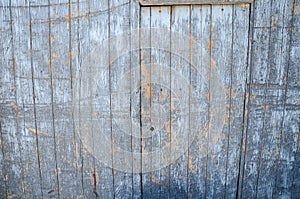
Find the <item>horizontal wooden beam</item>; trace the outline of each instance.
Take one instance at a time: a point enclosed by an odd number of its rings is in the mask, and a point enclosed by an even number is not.
[[[183,5],[200,4],[240,4],[251,3],[254,1],[252,0],[139,0],[140,4],[144,6],[148,6],[163,5]]]

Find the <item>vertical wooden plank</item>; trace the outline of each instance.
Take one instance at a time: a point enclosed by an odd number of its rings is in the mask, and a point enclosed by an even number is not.
[[[12,197],[16,196],[18,197],[22,196],[24,192],[23,185],[21,150],[18,137],[20,136],[18,125],[17,114],[15,80],[15,70],[13,42],[14,36],[12,30],[12,20],[11,9],[9,9],[9,3],[6,8],[1,8],[0,12],[1,42],[1,59],[0,92],[1,96],[0,100],[1,108],[0,112],[1,134],[1,148],[3,161],[2,163],[3,179],[1,189],[3,189],[3,197]]]
[[[299,61],[299,57],[296,55],[298,55],[300,51],[299,44],[299,34],[300,28],[296,27],[294,27],[293,30],[293,41],[291,42],[290,59],[290,65],[288,73],[289,78],[288,81],[288,85],[293,86],[299,87],[300,83],[299,78],[299,67],[298,65]]]
[[[131,95],[131,76],[129,75],[131,70],[130,55],[130,51],[122,52],[119,50],[126,49],[130,49],[130,40],[117,41],[111,40],[109,49],[110,53],[110,65],[109,71],[111,103],[112,127],[112,144],[114,149],[119,147],[126,151],[131,151],[131,131],[132,121],[130,117],[131,113],[130,107]],[[109,27],[110,31],[109,35],[111,38],[119,36],[130,30],[130,5],[127,0],[112,0],[110,3],[110,8],[115,8],[110,11]],[[128,173],[125,171],[114,170],[114,198],[132,197],[132,173]],[[124,156],[113,156],[113,165],[120,165],[129,160],[122,159],[128,157]],[[126,127],[122,126],[119,119],[125,116],[125,123]],[[122,85],[118,85],[121,81]],[[121,86],[123,89],[120,90]]]
[[[272,187],[274,183],[275,178],[269,176],[277,175],[275,173],[271,174],[276,168],[275,164],[278,153],[280,140],[280,123],[277,118],[282,118],[282,93],[281,89],[277,89],[276,86],[266,88],[262,85],[253,86],[253,84],[250,89],[251,94],[250,97],[250,110],[249,115],[250,115],[248,127],[247,138],[248,141],[247,146],[247,152],[246,156],[244,178],[243,182],[244,184],[243,197],[257,196],[255,194],[266,194],[265,196],[271,197],[274,191]],[[252,183],[256,181],[258,183]]]
[[[286,83],[290,86],[298,87],[300,86],[300,82],[299,77],[300,76],[299,71],[300,71],[298,63],[299,63],[299,58],[300,46],[299,48],[300,41],[299,43],[300,33],[299,35],[300,30],[299,25],[295,23],[291,28],[292,40],[290,44],[290,53],[289,51],[290,60],[288,74],[288,83]],[[293,20],[296,21],[296,20],[300,15],[297,15],[297,18],[295,17]]]
[[[275,160],[279,149],[280,135],[278,129],[280,129],[281,122],[279,123],[277,118],[282,118],[282,112],[283,114],[282,106],[278,106],[278,108],[267,106],[266,105],[267,109],[265,109],[263,127],[261,134],[260,143],[261,145],[259,149],[260,150],[259,157],[259,167],[257,183],[257,197],[270,197],[274,194],[275,180],[276,173],[272,172],[276,170],[276,164]]]
[[[93,31],[91,10],[93,9],[91,6],[92,1],[77,1],[78,9],[77,16],[90,16],[88,17],[79,17],[78,22],[78,37],[79,41],[78,48],[79,65],[78,70],[76,74],[76,78],[81,78],[83,73],[91,73],[91,66],[85,66],[91,63],[91,54],[94,46],[94,42],[91,42],[91,35]],[[93,150],[93,146],[85,146],[81,140],[80,145],[80,155],[82,175],[82,179],[83,193],[84,197],[89,198],[99,198],[100,194],[97,185],[97,180],[99,177],[96,171],[96,165],[95,158],[92,153],[95,151],[88,151],[86,147],[91,147]],[[87,109],[85,110],[89,115],[91,110],[86,110],[90,107],[85,104],[90,102],[83,102],[79,101],[81,111],[82,110]],[[89,81],[90,80],[84,79],[76,79],[80,82],[79,84],[80,86]],[[83,132],[79,132],[80,136],[84,136]],[[80,96],[81,87],[80,89],[74,92],[79,92]],[[105,22],[107,23],[107,19]],[[93,105],[90,101],[91,105]],[[88,71],[84,70],[87,69]]]
[[[1,177],[0,182],[1,183],[0,190],[0,196],[3,198],[7,198],[7,187],[5,179],[4,161],[4,149],[3,144],[4,146],[3,142],[4,142],[2,134],[2,129],[1,125],[2,121],[0,123],[0,133],[1,137],[0,142],[1,149],[0,160],[0,170],[1,168],[0,173]]]
[[[254,198],[255,196],[257,184],[256,185],[257,173],[258,166],[259,142],[260,136],[259,134],[262,130],[262,126],[263,109],[260,107],[251,106],[248,111],[249,111],[249,115],[255,115],[255,118],[254,116],[249,118],[247,129],[247,148],[245,160],[244,172],[243,177],[242,194],[242,198],[247,198],[251,197]]]
[[[69,51],[68,56],[69,54],[70,77],[70,85],[72,104],[74,101],[74,92],[76,92],[75,83],[77,76],[76,76],[78,69],[80,65],[79,60],[79,33],[78,28],[79,30],[79,6],[77,1],[73,1],[69,0],[69,11],[67,19],[70,33],[69,36]],[[72,108],[69,118],[70,122],[72,123],[70,131],[74,132],[73,133],[73,139],[72,141],[74,145],[73,154],[74,152],[74,158],[73,162],[75,169],[75,176],[73,180],[76,179],[77,197],[82,197],[84,193],[82,181],[81,158],[81,145],[79,136],[76,131],[74,110]]]
[[[83,191],[84,197],[89,198],[96,198],[100,196],[97,189],[97,176],[95,172],[95,157],[93,156],[94,150],[94,145],[90,146],[83,145],[83,141],[81,141],[81,145],[80,150],[82,162],[82,177]],[[76,91],[79,92],[80,97],[82,88],[80,87],[86,82],[90,81],[86,79],[81,79],[84,73],[91,73],[91,66],[85,68],[85,65],[91,63],[91,59],[90,54],[91,50],[90,33],[91,25],[90,18],[85,19],[83,18],[79,18],[79,31],[78,29],[79,35],[79,59],[80,65],[79,67],[80,89]],[[85,15],[89,16],[91,12],[91,1],[85,1],[83,2],[77,1],[79,7],[78,14],[81,15]],[[87,111],[87,121],[91,121],[91,115],[90,117],[91,111],[89,105],[92,106],[91,100],[93,99],[89,99],[88,102],[80,102],[84,100],[80,99],[79,104],[81,110],[85,109],[84,112],[85,114]],[[82,136],[84,135],[84,132],[79,131],[80,137],[83,140]],[[88,147],[92,147],[92,151],[88,151]],[[79,125],[85,125],[80,122]],[[89,101],[91,104],[87,105]],[[90,138],[94,140],[94,137]],[[88,124],[91,125],[91,123]]]
[[[30,35],[31,29],[29,25],[30,23],[30,10],[26,7],[22,7],[17,3],[15,8],[11,7],[11,14],[14,21],[12,30],[12,34],[15,35],[13,42],[15,58],[16,84],[16,94],[19,113],[20,141],[20,143],[22,150],[23,176],[24,180],[24,196],[27,197],[31,196],[36,197],[43,197],[42,188],[41,174],[39,153],[40,153],[36,128],[36,117],[34,109],[35,109],[34,105],[31,64],[31,52]],[[21,35],[28,35],[27,37],[19,36]]]
[[[252,47],[252,51],[251,53],[253,58],[252,60],[251,79],[251,83],[256,84],[265,84],[267,80],[268,59],[269,40],[270,30],[271,29],[265,28],[267,29],[261,28],[255,28],[254,26],[254,31]]]
[[[10,20],[9,9],[1,7],[0,10],[0,23],[1,47],[0,45],[1,59],[0,80],[0,102],[1,106],[0,113],[0,122],[1,144],[1,165],[0,169],[1,181],[0,180],[1,186],[0,191],[1,195],[0,196],[4,198],[8,196],[8,184],[7,180],[8,176],[8,168],[6,169],[7,164],[5,160],[8,154],[6,154],[7,146],[5,146],[7,141],[7,137],[8,136],[4,135],[6,130],[2,130],[2,126],[4,126],[4,121],[5,123],[9,122],[9,119],[4,117],[7,117],[8,113],[5,112],[8,102],[6,102],[7,97],[11,93],[10,89],[11,85],[9,85],[12,80],[12,72],[9,72],[8,60],[5,59],[5,54],[9,49],[10,46],[4,41],[9,40],[8,34],[10,26],[9,23]],[[7,6],[9,2],[3,2],[3,6]]]
[[[210,144],[208,153],[207,178],[207,185],[206,196],[209,198],[220,197],[224,197],[226,177],[226,164],[230,126],[231,122],[230,120],[231,100],[232,68],[231,70],[232,58],[232,17],[233,11],[232,6],[220,6],[212,6],[212,17],[211,40],[212,45],[211,54],[212,63],[211,64],[212,70],[218,70],[212,72],[219,74],[220,80],[215,79],[215,77],[210,80],[210,92],[211,97],[210,102],[211,106],[210,113],[210,129],[209,142]],[[219,120],[217,111],[221,111],[217,109],[225,110],[225,115],[224,122],[220,121],[220,123],[224,128],[216,128],[214,121]],[[226,92],[225,99],[226,107],[217,108],[222,105],[222,93],[218,93],[218,87],[220,83]],[[219,94],[221,102],[218,102]]]
[[[37,7],[33,6],[29,8],[30,10],[30,20],[31,50],[32,68],[34,100],[36,118],[36,125],[35,132],[44,132],[44,134],[38,134],[38,139],[40,151],[41,170],[42,180],[42,190],[45,196],[52,196],[59,197],[59,186],[56,149],[56,138],[54,126],[54,119],[52,106],[53,100],[52,79],[50,47],[49,44],[49,39],[50,23],[40,23],[49,20],[49,7]]]
[[[108,6],[107,0],[103,2],[103,5],[94,1],[87,1],[85,2],[78,2],[79,6],[78,14],[81,16],[84,15],[89,17],[84,17],[80,18],[79,35],[80,42],[79,46],[80,68],[79,67],[80,78],[84,76],[83,73],[88,74],[92,74],[92,72],[98,70],[98,68],[94,68],[93,61],[96,58],[91,56],[95,54],[94,51],[102,41],[108,38],[108,15],[98,15],[94,13],[101,13],[101,10],[107,10]],[[84,196],[88,198],[97,198],[112,194],[112,185],[107,185],[110,183],[111,169],[107,169],[103,164],[96,159],[95,143],[97,142],[94,138],[97,131],[93,125],[89,123],[92,133],[88,139],[92,139],[92,143],[84,143],[81,147],[82,169],[83,173],[82,176],[83,180]],[[80,103],[80,109],[87,111],[88,123],[93,118],[91,114],[97,104],[93,103],[94,98],[89,95],[88,101]],[[81,87],[83,85],[88,86],[88,93],[91,94],[92,88],[97,80],[90,76],[84,75],[86,79],[80,79],[80,83]],[[108,56],[106,51],[103,58],[108,65]],[[86,137],[84,132],[80,132],[81,138],[83,141]],[[109,96],[108,91],[103,91],[103,95]],[[103,29],[99,28],[103,25]],[[92,144],[90,146],[85,144]]]
[[[299,56],[295,55],[299,53],[299,31],[297,27],[299,23],[299,15],[297,14],[299,6],[300,1],[295,1],[289,3],[287,9],[292,10],[292,16],[291,25],[289,22],[287,30],[290,34],[289,46],[289,59],[285,59],[288,61],[286,74],[287,72],[286,80],[283,104],[284,102],[284,110],[283,121],[281,131],[281,143],[279,151],[278,168],[275,187],[275,192],[274,197],[291,198],[296,198],[300,196],[299,187],[299,143],[299,116],[300,112],[298,106],[299,108],[299,100],[293,100],[299,98],[299,91],[298,87],[299,83],[299,65],[294,63],[299,63]]]
[[[171,107],[180,100],[179,104],[183,104],[184,110],[182,110],[183,118],[185,114],[189,114],[189,99],[190,89],[184,88],[180,81],[178,81],[177,76],[180,75],[188,81],[188,85],[190,85],[190,60],[184,60],[187,58],[189,59],[190,57],[189,43],[184,43],[187,41],[184,39],[190,35],[190,6],[172,6],[171,32],[171,38],[173,37],[175,32],[183,36],[178,38],[178,40],[171,40],[171,52],[177,52],[180,56],[171,53],[171,68],[179,74],[171,73],[171,83],[170,87],[171,91]],[[170,165],[170,185],[169,193],[171,198],[178,197],[180,198],[187,197],[187,187],[188,157],[188,152],[187,152],[181,156],[175,162]],[[174,121],[173,117],[175,114],[174,110],[171,109],[171,136],[171,143],[176,139],[174,131],[181,131],[178,129],[173,129],[173,123],[177,123],[179,121]],[[190,130],[189,121],[184,121],[182,127],[185,131],[189,132]],[[180,137],[179,139],[188,139],[188,133],[182,132],[184,138]],[[172,147],[176,147],[171,144],[171,156],[173,155],[174,151],[179,150]]]
[[[64,198],[69,197],[73,198],[80,195],[80,189],[77,188],[77,181],[73,181],[76,177],[76,163],[75,154],[74,131],[71,115],[71,107],[72,95],[71,84],[70,51],[70,43],[71,31],[70,23],[71,17],[69,1],[65,0],[57,4],[53,1],[49,1],[49,21],[54,21],[49,26],[49,33],[50,63],[50,75],[52,99],[53,129],[55,133],[55,137],[57,162],[57,168],[59,173],[58,177],[59,183],[59,196]],[[56,21],[60,18],[64,20]]]
[[[299,57],[300,49],[299,44],[300,44],[299,40],[300,36],[300,27],[299,29],[300,23],[300,16],[299,12],[300,8],[300,2],[299,0],[295,0],[293,5],[290,4],[290,9],[293,9],[292,16],[292,23],[290,28],[291,34],[291,39],[289,57],[289,62],[288,77],[287,81],[289,86],[294,86],[298,87],[300,84],[299,76],[300,76],[299,72],[300,70],[299,64],[298,64],[300,59]]]
[[[251,52],[254,59],[252,59],[252,68],[251,72],[252,78],[252,83],[266,83],[266,76],[268,68],[268,53],[270,28],[271,5],[271,1],[273,0],[269,0],[265,2],[257,1],[255,1],[253,7],[254,11],[253,16],[254,14],[253,24],[254,32],[252,45],[253,45],[252,49],[253,51]]]
[[[272,0],[268,0],[264,2],[258,1],[254,1],[253,6],[254,14],[253,12],[254,17],[253,26],[257,28],[266,28],[270,27],[270,21],[271,11],[272,5],[271,7]]]
[[[149,120],[149,115],[146,114],[150,112],[150,98],[151,94],[150,93],[149,84],[151,80],[150,73],[150,69],[149,65],[151,58],[151,50],[146,48],[150,46],[151,40],[150,33],[146,30],[150,30],[151,24],[151,7],[142,7],[140,13],[141,20],[140,25],[141,29],[146,31],[141,31],[140,38],[140,48],[141,48],[140,52],[141,76],[140,75],[141,80],[140,99],[140,109],[141,115],[140,119],[141,121],[141,125],[146,124]],[[141,176],[142,184],[142,197],[147,197],[151,196],[151,179],[150,172],[146,173],[145,169],[143,165],[151,165],[150,159],[142,157],[142,172]],[[144,153],[150,152],[152,149],[150,145],[148,144],[146,139],[141,138],[141,148],[142,146],[141,152]],[[143,132],[143,128],[141,128],[141,134],[142,136],[146,133]],[[146,98],[145,91],[149,92],[148,93]]]
[[[244,198],[254,197],[256,188],[256,172],[254,172],[257,168],[258,150],[257,151],[259,137],[258,136],[257,130],[261,130],[257,127],[262,123],[261,118],[262,110],[256,107],[250,107],[251,99],[251,89],[249,85],[255,75],[253,75],[253,64],[258,58],[252,59],[256,57],[255,50],[252,50],[259,44],[256,44],[256,40],[258,40],[257,34],[253,23],[256,23],[257,18],[260,20],[265,18],[256,17],[260,14],[259,10],[264,8],[256,1],[251,5],[250,25],[251,24],[250,30],[251,48],[250,46],[251,51],[249,53],[249,74],[248,87],[246,91],[246,109],[244,113],[245,121],[246,126],[244,128],[245,136],[243,144],[244,144],[241,165],[244,169],[240,169],[242,175],[240,178],[239,193],[239,197]],[[250,118],[250,115],[255,115],[257,119]],[[251,155],[247,156],[250,151]],[[252,121],[256,120],[256,124]],[[270,3],[268,0],[268,5]],[[252,136],[248,135],[251,134]]]
[[[278,162],[277,174],[275,188],[274,186],[275,192],[273,197],[278,198],[293,198],[293,197],[297,198],[300,193],[296,191],[299,190],[299,182],[295,185],[293,185],[293,176],[299,174],[298,165],[299,165],[297,161],[299,161],[297,152],[299,146],[298,142],[299,136],[299,118],[297,118],[297,114],[299,116],[300,112],[298,107],[298,109],[290,105],[286,105],[284,112],[285,114],[283,124],[281,141],[282,145],[279,152],[280,158]]]
[[[232,42],[232,55],[230,99],[230,127],[228,138],[227,161],[226,165],[227,169],[226,174],[226,190],[225,198],[232,198],[236,197],[237,193],[238,181],[239,176],[240,150],[242,142],[244,125],[243,124],[244,105],[246,85],[247,73],[246,73],[248,66],[248,52],[249,24],[249,20],[250,4],[246,4],[242,6],[238,5],[233,6]]]
[[[131,46],[130,44],[131,52],[130,56],[131,74],[131,82],[130,93],[135,93],[137,88],[140,88],[141,79],[140,72],[141,74],[140,65],[140,49],[134,49],[137,48],[133,44],[138,42],[139,45],[140,35],[134,35],[131,33]],[[131,0],[130,3],[130,29],[132,33],[136,30],[140,28],[140,6],[137,1]],[[137,199],[142,197],[142,188],[141,183],[142,185],[141,173],[135,173],[132,177],[132,194],[133,198]],[[140,123],[140,115],[135,115],[140,112],[140,96],[139,91],[137,96],[135,96],[135,99],[131,99],[130,105],[131,109],[131,122],[133,118],[137,118]],[[137,137],[132,137],[131,146],[131,151],[141,153],[141,145],[140,138],[136,136]],[[141,136],[141,129],[140,128],[135,132]],[[134,130],[131,126],[131,133],[132,135]],[[138,164],[136,160],[134,164]],[[136,109],[133,107],[139,107]]]
[[[195,41],[197,45],[197,49],[192,48],[191,55],[191,63],[196,64],[191,70],[191,85],[197,97],[201,97],[198,95],[209,96],[209,90],[208,88],[210,67],[209,67],[211,59],[206,57],[211,55],[210,54],[209,46],[207,45],[210,40],[211,14],[211,7],[208,5],[196,6],[192,6],[191,15],[191,33],[193,44]],[[191,112],[196,111],[196,119],[190,117],[191,123],[190,130],[196,130],[197,135],[193,143],[190,147],[189,157],[188,178],[188,197],[193,198],[205,198],[206,167],[207,159],[208,137],[208,130],[206,125],[204,129],[199,123],[198,118],[200,118],[200,108],[206,110],[206,120],[208,120],[208,109],[209,105],[208,101],[208,97],[206,97],[207,101],[194,102],[194,107],[191,107]],[[201,121],[203,122],[207,124],[207,121]]]
[[[290,53],[290,61],[288,73],[288,86],[293,86],[293,88],[287,89],[287,93],[291,93],[295,94],[297,100],[299,97],[299,88],[300,82],[299,75],[300,68],[299,64],[300,60],[299,56],[300,50],[299,46],[300,30],[299,26],[300,22],[300,16],[299,12],[300,8],[300,0],[295,0],[294,2],[292,32],[291,46]],[[299,107],[299,99],[296,103],[296,108],[291,108],[295,111],[289,116],[297,118],[292,121],[295,121],[291,132],[295,131],[299,133],[297,139],[298,140],[292,139],[295,147],[296,145],[296,152],[292,154],[295,156],[295,160],[293,163],[293,167],[291,171],[293,172],[292,189],[292,196],[295,196],[295,198],[300,197],[300,193],[299,189],[300,185],[300,151],[299,120],[299,116],[300,112]],[[293,92],[294,89],[298,91]],[[296,125],[298,122],[298,126]]]
[[[107,41],[112,35],[110,33],[110,22],[112,5],[112,1],[104,0],[106,1],[95,1],[90,1],[90,12],[92,17],[88,19],[89,21],[89,38],[90,48],[93,50],[99,48],[99,45],[104,43],[109,45]],[[97,198],[110,198],[115,197],[114,189],[115,181],[113,169],[104,164],[96,158],[95,161],[94,175],[93,173],[94,193]],[[111,109],[110,87],[100,86],[102,88],[97,92],[101,96],[100,99],[103,102],[96,104],[98,103],[92,105],[97,109],[93,109],[95,112],[100,110],[96,108],[101,104],[100,111],[101,109],[100,115],[108,116],[112,114]],[[108,68],[112,62],[110,60],[110,52],[103,49],[99,49],[102,51],[96,53],[101,53],[103,64]],[[108,128],[102,130],[107,131],[107,135],[111,137],[111,128],[110,126],[111,122],[110,118],[105,118],[98,121],[107,124]],[[101,83],[106,85],[110,85],[110,77],[105,77]],[[96,71],[105,69],[107,68],[91,68],[90,71]],[[90,61],[92,61],[88,63],[93,63],[93,59],[96,57],[89,57]],[[99,133],[99,129],[95,129],[94,132],[95,134]],[[93,156],[96,156],[99,151],[95,150]],[[97,79],[93,79],[92,82],[96,82],[100,80]],[[97,146],[97,140],[95,140],[94,145]],[[112,74],[109,71],[107,74],[108,75]],[[95,52],[94,51],[92,55],[96,55]],[[99,76],[94,78],[100,78]],[[99,13],[101,14],[94,14]]]
[[[167,6],[162,7],[155,7],[151,8],[151,19],[150,23],[151,27],[151,41],[150,45],[152,46],[151,51],[150,66],[141,66],[150,68],[150,99],[150,121],[143,126],[144,132],[151,132],[152,135],[150,139],[152,150],[153,151],[161,150],[169,139],[170,126],[166,125],[170,123],[170,115],[166,109],[161,108],[170,106],[170,72],[170,36],[169,29],[170,31],[171,8]],[[155,198],[168,197],[169,193],[169,168],[167,167],[150,172],[150,190],[151,194],[150,196]],[[160,164],[164,161],[162,159],[156,160],[152,158],[152,164]],[[162,31],[161,35],[156,34],[158,31]]]
[[[270,84],[276,84],[281,85],[285,84],[286,80],[286,69],[288,65],[290,40],[290,36],[291,32],[289,28],[291,26],[292,16],[292,10],[293,0],[277,1],[273,0],[272,3],[270,21],[270,41],[268,62],[269,62],[268,76],[268,80]]]

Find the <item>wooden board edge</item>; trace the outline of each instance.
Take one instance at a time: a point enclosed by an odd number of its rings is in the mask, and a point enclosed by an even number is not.
[[[164,2],[160,0],[138,0],[141,6],[162,6],[181,5],[228,5],[245,4],[249,4],[253,3],[253,0],[244,0],[236,1],[232,0],[225,2],[220,1],[206,0],[202,1],[200,0],[196,1],[190,0],[183,2],[180,0],[172,0],[164,1]]]

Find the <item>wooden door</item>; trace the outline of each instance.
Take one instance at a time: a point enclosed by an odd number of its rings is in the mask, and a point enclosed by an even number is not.
[[[249,45],[248,35],[249,29],[249,4],[217,5],[174,5],[171,1],[169,6],[148,5],[142,8],[140,13],[142,33],[140,38],[141,42],[141,81],[142,89],[141,102],[142,112],[141,124],[146,123],[147,129],[149,122],[155,128],[159,127],[159,134],[143,140],[142,150],[147,152],[160,149],[170,142],[169,167],[143,174],[143,186],[148,186],[147,182],[154,178],[161,182],[169,181],[171,191],[169,197],[184,197],[187,192],[190,197],[209,198],[213,197],[220,198],[225,194],[227,198],[235,198],[239,174],[241,152],[243,133],[243,124],[248,53]],[[156,124],[155,116],[161,116],[163,111],[156,108],[156,104],[169,108],[164,110],[167,116],[165,120],[161,120]],[[142,159],[150,164],[160,160],[152,157],[152,160]],[[172,183],[179,185],[180,189],[173,190]],[[158,193],[162,194],[169,187],[164,187]],[[154,182],[151,193],[156,193]],[[177,140],[185,138],[186,142],[181,142]],[[180,105],[185,110],[180,110]]]

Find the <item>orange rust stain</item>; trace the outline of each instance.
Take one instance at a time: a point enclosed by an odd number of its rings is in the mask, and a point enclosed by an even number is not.
[[[144,75],[144,80],[145,78],[146,82],[149,82],[150,78],[150,72],[149,74],[150,70],[149,72],[145,65],[142,64],[141,67],[141,72],[143,77]]]
[[[276,24],[278,20],[278,14],[276,15],[271,17],[271,30],[275,30],[276,28]]]
[[[198,37],[193,36],[191,32],[190,34],[190,39],[195,42],[197,42],[199,40]]]
[[[150,77],[151,77],[149,72],[145,66],[143,64],[141,67],[141,71],[142,75],[145,80],[146,83],[147,81],[147,84],[144,84],[145,94],[145,96],[148,100],[153,94],[152,95],[151,90]]]
[[[8,194],[7,198],[10,199],[19,198],[21,196],[14,194]]]
[[[167,142],[169,143],[170,142],[171,130],[171,126],[170,121],[166,122],[164,125],[166,130],[167,136]]]
[[[247,3],[242,3],[238,5],[242,7],[244,7],[242,8],[248,7],[251,5]]]
[[[71,50],[70,55],[71,60],[74,60],[75,56],[78,55],[78,51],[72,51]]]
[[[215,60],[213,59],[211,59],[211,66],[212,70],[216,70],[217,68],[217,64]]]
[[[160,184],[161,183],[160,179],[158,179],[155,175],[151,175],[151,181],[157,183],[155,184]]]
[[[165,99],[168,95],[168,93],[163,90],[161,92],[160,100],[162,101],[166,100]]]
[[[214,47],[215,45],[213,41],[211,40],[207,40],[208,49],[210,49]]]
[[[154,94],[151,93],[151,88],[150,84],[146,84],[144,88],[145,88],[145,96],[147,99],[152,98],[150,97]]]
[[[13,100],[10,104],[13,109],[16,110],[17,110],[18,107],[17,106],[15,102]]]
[[[29,128],[27,127],[25,128],[34,133],[35,133],[44,135],[49,136],[47,132],[42,132],[44,131],[37,130],[34,128]]]
[[[233,89],[229,88],[225,90],[226,94],[226,96],[229,96],[227,97],[231,96],[231,98],[236,98],[236,93]]]
[[[52,44],[54,40],[54,38],[52,34],[51,36],[50,34],[49,39],[50,44]]]
[[[71,19],[76,17],[76,15],[74,14],[68,14],[64,16],[64,17],[66,21],[70,21]]]
[[[60,55],[56,53],[52,53],[51,55],[52,59],[51,61],[54,61],[60,59]]]

